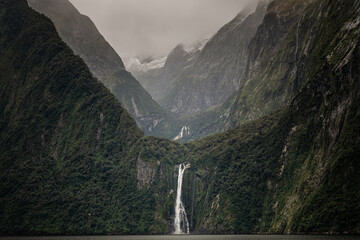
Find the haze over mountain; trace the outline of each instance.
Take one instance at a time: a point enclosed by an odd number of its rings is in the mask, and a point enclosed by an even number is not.
[[[186,144],[155,137],[146,137],[137,126],[135,121],[108,89],[92,75],[84,60],[75,54],[62,40],[50,19],[30,8],[25,0],[0,0],[0,86],[0,235],[166,234],[175,232],[176,205],[180,191],[183,210],[182,221],[187,223],[190,233],[243,234],[247,233],[320,234],[360,234],[360,33],[360,2],[356,0],[274,0],[267,8],[263,19],[249,45],[245,71],[241,78],[239,88],[227,102],[217,107],[215,113],[227,112],[219,121],[207,124],[230,129]]]
[[[176,83],[176,77],[185,69],[192,65],[209,39],[205,39],[189,46],[184,46],[183,44],[179,44],[171,51],[167,57],[156,59],[150,59],[150,62],[142,62],[137,58],[133,58],[126,62],[128,68],[139,81],[142,85],[152,96],[157,102],[164,98],[173,90]]]
[[[256,1],[250,0],[228,0],[224,1],[214,0],[184,0],[180,1],[176,0],[121,0],[117,1],[109,0],[102,0],[100,5],[98,0],[70,0],[81,13],[87,15],[93,20],[100,31],[122,58],[129,57],[146,57],[150,56],[154,57],[165,56],[179,43],[189,44],[205,38],[212,35],[222,26],[231,19],[247,4],[256,5]]]
[[[136,120],[139,126],[144,130],[146,134],[165,137],[173,139],[179,134],[185,125],[197,125],[199,121],[196,117],[194,121],[188,119],[181,119],[177,116],[173,116],[159,106],[131,75],[125,70],[121,59],[99,32],[91,20],[86,16],[82,15],[66,0],[55,1],[35,0],[29,0],[30,5],[34,8],[50,17],[54,22],[60,35],[67,44],[78,54],[83,58],[95,76],[104,83]],[[171,96],[174,92],[170,93],[178,83],[176,77],[183,68],[190,66],[194,62],[207,41],[205,40],[197,43],[191,46],[185,46],[184,54],[177,51],[172,52],[161,70],[156,67],[149,72],[152,77],[153,81],[149,81],[136,71],[133,71],[135,75],[144,85],[156,100],[162,100],[167,96]],[[201,136],[207,135],[212,132],[206,131],[200,135],[192,134],[188,131],[186,139],[185,135],[179,140],[184,141]],[[249,12],[253,11],[253,4],[248,4],[244,12]],[[203,86],[203,91],[208,92],[209,86]],[[196,133],[199,129],[195,128],[192,132]],[[254,31],[257,27],[249,26]],[[216,49],[219,45],[215,45],[212,49]],[[226,80],[219,84],[226,84]],[[199,91],[199,87],[192,90]],[[212,59],[207,61],[210,62],[215,61]],[[211,89],[209,94],[213,95]],[[169,101],[169,105],[174,101]],[[179,45],[178,49],[183,48]],[[112,59],[118,59],[114,62]],[[220,71],[218,75],[223,74]],[[192,100],[196,101],[197,97]],[[145,71],[145,75],[149,74]]]
[[[140,85],[134,77],[125,70],[121,59],[99,32],[91,20],[86,16],[82,15],[66,0],[55,1],[35,0],[29,0],[30,6],[50,17],[54,22],[61,37],[78,54],[85,60],[91,70],[111,91],[136,120],[139,126],[144,130],[146,134],[165,137],[175,139],[185,126],[191,126],[192,131],[188,131],[179,141],[184,141],[208,135],[215,131],[212,129],[203,131],[201,123],[203,119],[174,116],[160,107]],[[177,111],[168,107],[180,102],[189,109],[199,110],[214,105],[207,98],[216,98],[219,86],[227,86],[220,96],[221,100],[226,98],[228,91],[233,92],[236,88],[229,83],[226,70],[220,71],[217,66],[237,65],[237,68],[244,69],[245,62],[235,63],[237,57],[234,43],[238,42],[243,50],[242,58],[246,58],[246,47],[252,32],[256,30],[257,22],[261,21],[263,13],[259,9],[257,15],[253,14],[247,18],[244,24],[238,23],[238,18],[245,17],[254,10],[254,0],[228,25],[236,23],[243,27],[234,30],[227,31],[225,26],[214,36],[214,40],[224,38],[221,44],[214,44],[202,55],[214,56],[207,59],[207,64],[215,64],[210,72],[217,71],[217,74],[208,78],[200,85],[196,86],[196,78],[201,75],[206,75],[207,67],[203,67],[203,73],[195,71],[192,82],[186,84],[178,75],[185,68],[184,75],[192,72],[199,67],[191,67],[196,61],[207,40],[200,41],[195,44],[184,47],[180,45],[172,51],[167,59],[158,60],[154,62],[150,61],[148,65],[137,63],[137,59],[129,68],[157,101],[164,103],[163,107],[178,113],[182,113],[184,109]],[[217,46],[223,46],[233,53],[233,58],[229,58],[227,53],[219,50]],[[237,35],[241,36],[245,32],[244,41],[236,41]],[[136,68],[144,68],[146,65],[149,71],[145,71]],[[226,59],[226,61],[218,61],[217,57]],[[213,118],[208,123],[218,121]],[[219,53],[218,57],[210,51]],[[253,24],[251,19],[255,19],[255,27]],[[213,83],[219,78],[218,84]],[[228,67],[230,71],[236,68]],[[164,67],[158,68],[163,63]],[[186,50],[177,51],[183,48]],[[214,42],[213,37],[210,42]],[[179,87],[184,89],[179,91]],[[144,59],[145,62],[150,60]],[[179,100],[178,96],[182,96]]]
[[[190,129],[180,140],[185,141],[196,139],[226,129],[223,117],[227,115],[228,109],[234,100],[237,88],[239,88],[242,76],[246,68],[249,52],[249,44],[263,20],[267,6],[268,1],[259,1],[258,5],[254,8],[250,5],[237,14],[235,18],[225,25],[212,37],[208,40],[203,40],[191,46],[178,45],[169,54],[163,67],[147,70],[144,68],[136,69],[132,69],[133,74],[139,81],[162,106],[170,111],[177,113],[181,115],[180,121],[183,127]]]

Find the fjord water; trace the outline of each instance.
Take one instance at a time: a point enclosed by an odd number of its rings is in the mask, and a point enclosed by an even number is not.
[[[0,239],[9,240],[183,240],[181,239],[188,240],[359,240],[360,236],[340,236],[318,235],[145,235],[139,235],[135,236],[65,236],[43,237],[0,237]]]
[[[182,202],[181,198],[182,192],[182,188],[183,176],[185,169],[190,167],[190,165],[180,164],[179,167],[178,177],[177,192],[175,207],[175,213],[174,224],[175,230],[174,234],[188,234],[189,232],[189,225],[184,205]]]

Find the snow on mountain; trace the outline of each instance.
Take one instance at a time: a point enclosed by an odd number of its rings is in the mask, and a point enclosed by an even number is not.
[[[165,64],[168,57],[168,56],[163,57],[163,56],[159,57],[127,57],[123,58],[125,66],[127,70],[133,73],[145,73],[151,70],[163,68]],[[199,41],[196,42],[191,44],[184,47],[185,52],[190,55],[190,57],[187,61],[191,61],[194,57],[197,52],[201,51],[209,40],[209,38],[207,38],[207,39]]]
[[[185,46],[184,50],[189,53],[194,53],[198,51],[200,51],[204,48],[206,44],[209,40],[209,38],[206,38],[206,39],[199,41],[188,46]]]
[[[139,57],[130,57],[124,59],[124,63],[127,70],[131,72],[137,72],[141,73],[142,72],[146,72],[150,70],[162,68],[165,64],[167,57],[161,57],[149,60],[144,61],[144,59]]]

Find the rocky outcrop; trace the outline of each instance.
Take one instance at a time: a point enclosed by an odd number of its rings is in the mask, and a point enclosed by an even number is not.
[[[137,185],[139,190],[146,188],[149,188],[153,181],[155,176],[156,171],[157,170],[148,163],[141,160],[140,156],[137,160],[136,164],[137,176],[138,183]]]

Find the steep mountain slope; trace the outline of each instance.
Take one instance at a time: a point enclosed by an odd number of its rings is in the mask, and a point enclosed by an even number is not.
[[[239,80],[243,72],[247,58],[247,46],[254,35],[258,27],[262,22],[267,6],[267,1],[260,1],[258,6],[254,13],[249,14],[248,9],[244,10],[230,22],[220,29],[207,43],[204,48],[191,66],[184,70],[177,78],[174,86],[165,98],[160,101],[161,105],[173,112],[180,113],[188,113],[206,109],[215,105],[222,104],[231,94],[235,92],[239,85]]]
[[[298,93],[289,105],[274,113],[230,130],[187,144],[181,144],[163,139],[143,136],[129,115],[109,92],[93,78],[82,59],[73,55],[72,51],[61,41],[51,21],[27,7],[25,0],[0,0],[0,116],[0,234],[111,234],[134,233],[172,233],[178,163],[188,162],[192,166],[184,172],[183,199],[192,232],[233,233],[263,232],[276,233],[360,233],[360,180],[359,176],[360,116],[360,3],[355,0],[316,0],[307,2],[308,6],[317,2],[320,10],[318,34],[309,63],[311,66]],[[294,9],[299,1],[275,0],[273,6],[288,6],[283,11]]]
[[[135,162],[127,158],[127,154],[133,144],[141,138],[142,134],[131,117],[110,92],[93,77],[83,60],[76,56],[60,39],[51,21],[28,7],[25,0],[0,0],[0,7],[0,127],[0,234],[77,234],[115,232],[145,232],[149,231],[136,224],[143,219],[149,219],[146,210],[138,208],[141,204],[151,202],[152,198],[137,190],[134,166]]]
[[[159,135],[162,136],[164,130],[161,126],[159,130],[159,123],[164,121],[167,122],[173,118],[167,114],[152,98],[144,89],[139,83],[130,73],[125,70],[120,70],[108,76],[106,80],[105,85],[123,105],[131,114],[136,121],[139,127],[147,134],[154,134],[154,130],[157,130]]]
[[[288,104],[303,85],[311,66],[310,61],[314,53],[314,49],[318,40],[320,19],[321,15],[320,1],[293,1],[290,3],[286,3],[279,1],[273,1],[270,5],[263,23],[259,28],[257,33],[250,43],[248,61],[245,73],[241,81],[240,90],[230,110],[228,125],[234,126],[242,122],[251,120],[267,114]]]
[[[166,113],[151,97],[135,78],[126,72],[123,62],[119,56],[99,32],[93,22],[88,17],[81,14],[78,11],[68,0],[28,0],[29,5],[33,8],[49,17],[54,23],[59,34],[65,43],[67,43],[76,54],[83,58],[93,74],[109,88],[116,97],[136,120],[139,126],[149,135],[153,129],[157,127],[158,123],[166,118],[170,118]],[[131,101],[122,101],[125,99],[134,99]],[[122,74],[117,73],[122,72]]]

